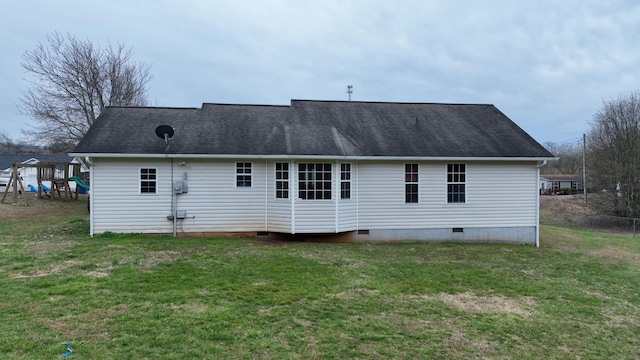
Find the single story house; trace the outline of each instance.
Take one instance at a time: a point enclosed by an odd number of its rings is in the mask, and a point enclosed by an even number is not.
[[[493,105],[292,100],[288,106],[203,103],[201,108],[133,107],[109,107],[105,109],[70,155],[85,158],[90,165],[91,197],[90,232],[206,234],[235,233],[340,234],[354,241],[492,241],[537,244],[539,231],[539,171],[546,161],[556,158]]]
[[[574,174],[545,174],[540,176],[540,191],[542,194],[549,195],[557,194],[563,190],[583,190],[582,179],[578,176]]]

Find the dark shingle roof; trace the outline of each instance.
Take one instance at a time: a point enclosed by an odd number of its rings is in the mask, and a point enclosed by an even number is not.
[[[292,100],[290,106],[213,104],[205,104],[200,108],[109,107],[105,109],[75,149],[75,154],[164,154],[164,142],[155,135],[155,128],[160,125],[170,125],[176,130],[167,152],[173,154],[259,155],[297,155],[427,157],[554,157],[493,105],[324,101]]]
[[[547,180],[552,181],[582,181],[581,177],[577,175],[573,174],[541,174],[540,177]]]
[[[21,163],[30,159],[34,158],[41,162],[70,162],[74,159],[68,156],[62,155],[24,154],[0,154],[0,170],[8,169],[15,163]]]

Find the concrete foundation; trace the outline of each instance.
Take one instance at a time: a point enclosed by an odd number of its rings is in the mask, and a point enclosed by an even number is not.
[[[536,228],[533,226],[529,227],[489,228],[448,228],[426,229],[381,229],[361,230],[354,232],[353,236],[355,241],[371,242],[386,241],[418,241],[441,242],[491,242],[528,244],[535,245],[536,235]]]
[[[274,240],[287,241],[332,242],[467,242],[490,243],[530,244],[535,246],[536,232],[536,227],[487,228],[448,228],[426,229],[363,229],[356,231],[337,233],[292,234],[264,232],[202,232],[179,233],[179,237],[226,237],[245,238],[268,237]]]

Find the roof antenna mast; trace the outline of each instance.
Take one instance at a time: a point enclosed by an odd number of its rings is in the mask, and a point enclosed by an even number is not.
[[[346,91],[348,94],[348,101],[351,101],[351,95],[353,92],[353,85],[348,85],[347,87],[347,91]]]

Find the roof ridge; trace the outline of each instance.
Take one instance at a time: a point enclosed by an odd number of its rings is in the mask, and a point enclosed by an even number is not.
[[[344,100],[324,100],[302,99],[292,99],[290,103],[297,102],[314,102],[337,103],[351,103],[374,104],[387,104],[410,105],[456,105],[467,106],[471,105],[482,106],[495,106],[494,104],[482,103],[457,103],[435,102],[405,102],[383,101],[366,101]]]
[[[196,107],[182,107],[160,106],[145,106],[137,105],[133,106],[121,105],[110,105],[105,107],[105,109],[108,108],[115,108],[136,109],[172,109],[179,110],[188,109],[197,110],[201,108]]]
[[[246,106],[265,107],[290,107],[290,105],[274,104],[250,104],[230,103],[215,103],[203,102],[202,107],[206,106],[210,106],[214,105],[214,106],[218,105],[229,106]]]

